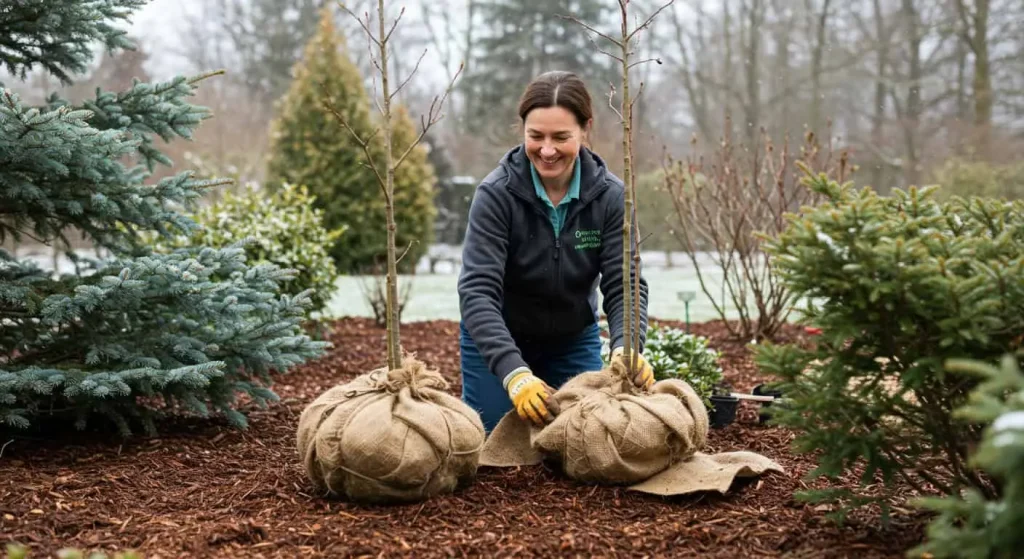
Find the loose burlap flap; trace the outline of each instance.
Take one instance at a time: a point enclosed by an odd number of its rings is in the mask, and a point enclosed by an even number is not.
[[[710,455],[699,452],[705,445],[709,428],[707,411],[699,397],[686,382],[676,379],[660,381],[648,391],[639,390],[629,382],[625,368],[613,366],[600,371],[583,373],[572,379],[551,396],[560,413],[552,423],[540,428],[520,418],[514,410],[503,417],[488,438],[480,455],[480,466],[507,467],[539,464],[546,456],[558,462],[567,476],[580,481],[612,485],[625,485],[633,490],[662,495],[677,495],[710,490],[726,492],[736,477],[757,476],[769,470],[783,472],[781,466],[766,457],[750,452],[730,452]]]
[[[698,452],[688,459],[674,464],[665,470],[642,482],[629,486],[630,490],[664,496],[681,495],[704,491],[727,492],[736,477],[755,477],[767,471],[785,472],[782,467],[767,457],[749,451],[736,451],[710,455]]]

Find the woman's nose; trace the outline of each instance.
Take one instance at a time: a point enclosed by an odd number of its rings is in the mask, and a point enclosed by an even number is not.
[[[549,145],[545,145],[541,147],[540,152],[541,156],[548,157],[556,155],[556,152],[555,148]]]

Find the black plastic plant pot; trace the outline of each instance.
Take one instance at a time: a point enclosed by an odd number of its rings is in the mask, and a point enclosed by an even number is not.
[[[752,394],[756,396],[770,396],[776,398],[781,398],[783,394],[779,390],[767,388],[765,384],[759,384],[752,389]],[[763,402],[760,407],[759,416],[759,423],[766,423],[771,417],[771,410],[769,409],[773,404],[770,402]]]
[[[712,395],[710,399],[712,407],[709,414],[710,423],[712,428],[720,429],[730,425],[735,419],[737,409],[739,401],[738,397],[726,395]]]

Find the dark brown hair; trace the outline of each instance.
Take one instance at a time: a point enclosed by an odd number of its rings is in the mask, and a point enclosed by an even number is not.
[[[520,99],[518,110],[521,121],[525,122],[527,115],[534,109],[558,106],[567,110],[574,115],[580,127],[586,129],[587,124],[593,117],[591,97],[584,83],[576,74],[565,71],[549,71],[534,78],[526,88]]]

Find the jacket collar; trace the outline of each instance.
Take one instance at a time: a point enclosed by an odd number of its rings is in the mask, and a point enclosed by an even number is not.
[[[521,144],[509,150],[502,158],[500,164],[505,168],[509,178],[507,186],[511,191],[528,200],[532,199],[540,202],[535,192],[532,175],[530,162],[526,155],[525,146]],[[581,147],[579,154],[580,174],[580,188],[579,199],[582,205],[594,199],[607,188],[607,168],[605,162],[595,153],[585,147]]]

